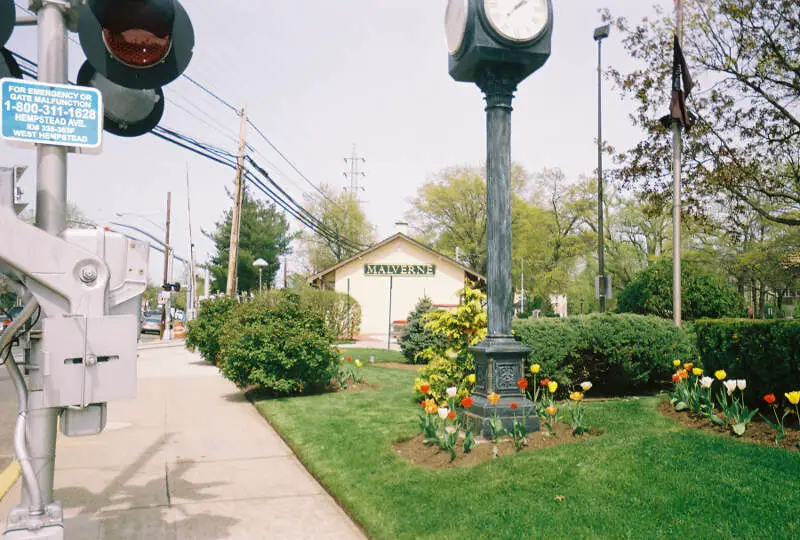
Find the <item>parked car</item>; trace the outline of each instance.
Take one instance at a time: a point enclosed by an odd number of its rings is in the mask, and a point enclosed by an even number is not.
[[[161,313],[157,312],[150,312],[143,315],[141,323],[141,333],[154,333],[160,335],[163,327]]]
[[[3,313],[0,313],[0,321],[2,324],[2,329],[10,325],[13,319],[17,317],[23,308],[18,306],[10,308]]]

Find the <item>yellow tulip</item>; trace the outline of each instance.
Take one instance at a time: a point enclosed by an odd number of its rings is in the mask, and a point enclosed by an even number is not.
[[[536,374],[540,371],[541,367],[539,364],[533,364],[530,368],[530,370],[532,374]]]
[[[800,404],[800,391],[793,391],[785,394],[786,397],[792,405],[798,405],[799,402]]]
[[[723,370],[717,370],[714,374],[717,379],[721,381],[725,379],[727,377],[727,373]]]
[[[425,411],[429,414],[433,414],[437,413],[438,409],[438,407],[434,399],[426,399],[425,402]]]
[[[469,383],[474,384],[476,381],[476,375],[474,374],[469,374],[467,378]]]
[[[576,401],[581,401],[583,398],[583,394],[580,392],[575,391],[577,392],[572,392],[569,396],[571,400]]]
[[[674,360],[673,361],[673,366],[677,367],[681,365],[681,361],[677,359],[676,359]]]
[[[703,372],[702,368],[701,368],[696,367],[692,369],[692,373],[696,376],[698,377],[702,375],[703,373]]]
[[[550,381],[547,386],[550,393],[555,393],[558,387],[558,383],[555,381]]]
[[[490,404],[495,405],[497,404],[500,398],[500,397],[497,393],[491,392],[487,397],[488,400]]]

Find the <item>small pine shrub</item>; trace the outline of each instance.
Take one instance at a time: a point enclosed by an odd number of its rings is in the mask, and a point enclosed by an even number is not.
[[[408,316],[407,324],[404,333],[400,336],[398,340],[402,353],[409,363],[414,364],[423,363],[419,353],[428,348],[440,346],[444,343],[444,338],[435,333],[432,329],[426,327],[426,315],[434,310],[432,303],[429,297],[425,296],[419,300],[414,309]]]

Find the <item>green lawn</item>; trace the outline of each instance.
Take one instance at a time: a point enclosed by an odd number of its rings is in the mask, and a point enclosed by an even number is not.
[[[361,359],[366,364],[369,360],[370,356],[374,356],[375,363],[393,362],[400,363],[407,363],[407,361],[400,351],[371,348],[347,348],[346,345],[339,345],[340,354],[345,357],[350,356]]]
[[[255,404],[290,443],[297,455],[373,538],[526,538],[531,537],[570,538],[799,538],[800,530],[800,455],[684,428],[657,414],[657,397],[587,403],[587,422],[606,433],[584,442],[506,457],[469,469],[431,470],[407,464],[394,453],[391,442],[416,435],[419,406],[410,399],[414,372],[365,366],[366,381],[380,386],[378,390],[265,400]]]

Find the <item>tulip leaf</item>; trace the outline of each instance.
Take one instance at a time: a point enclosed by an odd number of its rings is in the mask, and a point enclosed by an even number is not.
[[[675,410],[678,411],[682,411],[687,409],[690,407],[684,402],[682,401],[675,404]]]
[[[724,425],[724,423],[722,419],[717,415],[713,414],[709,417],[712,422],[713,423],[720,426]]]
[[[745,433],[746,429],[746,424],[744,423],[738,423],[734,425],[733,425],[732,429],[736,435],[741,436]]]

